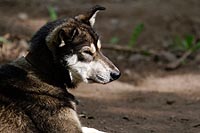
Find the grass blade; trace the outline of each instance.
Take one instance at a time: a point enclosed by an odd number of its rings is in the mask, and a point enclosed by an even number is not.
[[[128,44],[129,47],[133,47],[136,43],[138,39],[138,38],[141,34],[144,28],[144,24],[142,23],[143,24],[138,24],[133,31],[131,38]]]
[[[49,5],[48,10],[51,21],[53,21],[57,19],[57,13],[54,7],[50,6]]]

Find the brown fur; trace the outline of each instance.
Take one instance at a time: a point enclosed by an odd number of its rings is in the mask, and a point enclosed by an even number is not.
[[[49,79],[48,76],[44,76],[44,74],[33,68],[33,66],[29,63],[23,58],[11,64],[3,66],[0,72],[0,86],[1,84],[0,93],[0,132],[72,132],[77,133],[81,132],[81,127],[76,114],[75,104],[75,100],[73,96],[64,89],[59,88],[49,84],[44,81]]]
[[[110,82],[116,79],[120,76],[120,72],[117,69],[98,49],[95,55],[91,55],[86,51],[87,56],[83,56],[81,49],[85,46],[90,46],[93,42],[97,50],[97,44],[98,36],[94,31],[88,19],[98,10],[102,10],[106,8],[96,6],[85,14],[84,18],[82,14],[74,18],[58,20],[48,23],[39,30],[33,37],[30,42],[31,46],[30,51],[27,56],[9,64],[0,67],[0,132],[22,132],[26,133],[37,132],[45,132],[52,133],[57,132],[78,133],[82,133],[81,125],[76,113],[76,101],[73,95],[69,93],[66,88],[72,88],[76,86],[78,82],[71,80],[68,64],[66,56],[77,55],[80,62],[89,62],[86,57],[90,57],[94,60],[104,61],[112,70],[110,76],[111,74]],[[60,47],[62,41],[66,42],[64,46]],[[103,79],[101,76],[99,80]]]

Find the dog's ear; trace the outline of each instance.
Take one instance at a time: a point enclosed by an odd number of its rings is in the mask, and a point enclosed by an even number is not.
[[[95,18],[97,13],[101,10],[105,10],[107,8],[97,5],[93,7],[92,7],[89,11],[83,14],[81,14],[75,17],[76,20],[77,18],[77,20],[87,24],[93,27],[93,26],[95,22]]]
[[[54,53],[57,48],[57,47],[61,47],[65,45],[70,43],[76,35],[78,33],[77,29],[73,26],[70,26],[70,28],[67,24],[66,26],[56,28],[53,32],[46,37],[47,46],[52,53]]]
[[[59,34],[59,39],[61,40],[61,44],[60,42],[59,47],[61,47],[67,44],[72,42],[74,38],[78,33],[78,30],[75,28],[70,28],[72,29],[66,28],[64,28],[60,30],[58,36]]]

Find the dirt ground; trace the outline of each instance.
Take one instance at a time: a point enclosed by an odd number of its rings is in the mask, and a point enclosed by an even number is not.
[[[28,1],[22,0],[0,0],[0,35],[11,41],[7,44],[0,45],[0,64],[10,61],[25,54],[28,47],[28,41],[35,31],[49,20],[47,7],[53,5],[56,9],[59,17],[74,16],[95,4],[103,5],[108,9],[104,12],[100,13],[97,19],[95,27],[101,36],[103,44],[110,46],[109,42],[112,37],[119,37],[119,46],[126,46],[133,31],[134,26],[140,23],[144,24],[145,28],[136,44],[135,48],[149,50],[164,56],[146,56],[136,53],[129,53],[122,51],[116,51],[103,49],[103,52],[110,57],[113,62],[118,66],[122,73],[120,80],[106,85],[90,84],[92,85],[82,84],[76,89],[70,91],[79,99],[78,112],[83,125],[111,133],[200,133],[200,69],[199,65],[200,61],[200,56],[199,51],[193,54],[187,59],[185,64],[179,68],[172,71],[167,71],[163,68],[169,61],[173,60],[169,46],[174,36],[177,35],[183,36],[187,34],[193,34],[198,40],[200,37],[200,14],[200,0],[190,0],[186,1],[180,0],[153,0],[149,1],[143,0],[113,0],[109,1],[103,0],[88,0],[87,2],[75,0],[71,1],[41,0],[32,0]],[[171,57],[166,57],[167,52],[169,56],[170,51]]]
[[[199,75],[182,74],[184,75],[174,75],[162,77],[150,77],[145,80],[141,85],[135,86],[125,83],[117,81],[106,85],[86,85],[84,84],[79,86],[77,90],[72,90],[72,93],[76,95],[80,101],[80,105],[78,107],[79,113],[81,117],[81,120],[84,126],[94,127],[101,130],[113,133],[198,133],[200,130],[200,101],[199,103],[200,95],[200,85],[198,80],[200,77]]]

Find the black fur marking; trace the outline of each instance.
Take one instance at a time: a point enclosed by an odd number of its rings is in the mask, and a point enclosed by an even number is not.
[[[3,80],[11,79],[11,78],[24,80],[26,78],[27,72],[24,70],[18,67],[8,64],[1,66],[0,69],[0,81]]]
[[[67,24],[67,19],[61,19],[59,20],[58,20],[51,22],[48,23],[39,30],[33,37],[30,42],[31,43],[30,52],[26,58],[29,63],[34,67],[45,74],[46,75],[48,75],[52,80],[53,81],[48,83],[52,84],[53,82],[53,85],[58,86],[62,88],[67,88],[64,86],[67,86],[69,88],[74,88],[75,86],[72,82],[70,78],[69,71],[62,65],[60,63],[58,59],[55,59],[56,55],[55,57],[52,52],[48,49],[46,42],[46,37],[57,27],[61,25],[66,22]]]

